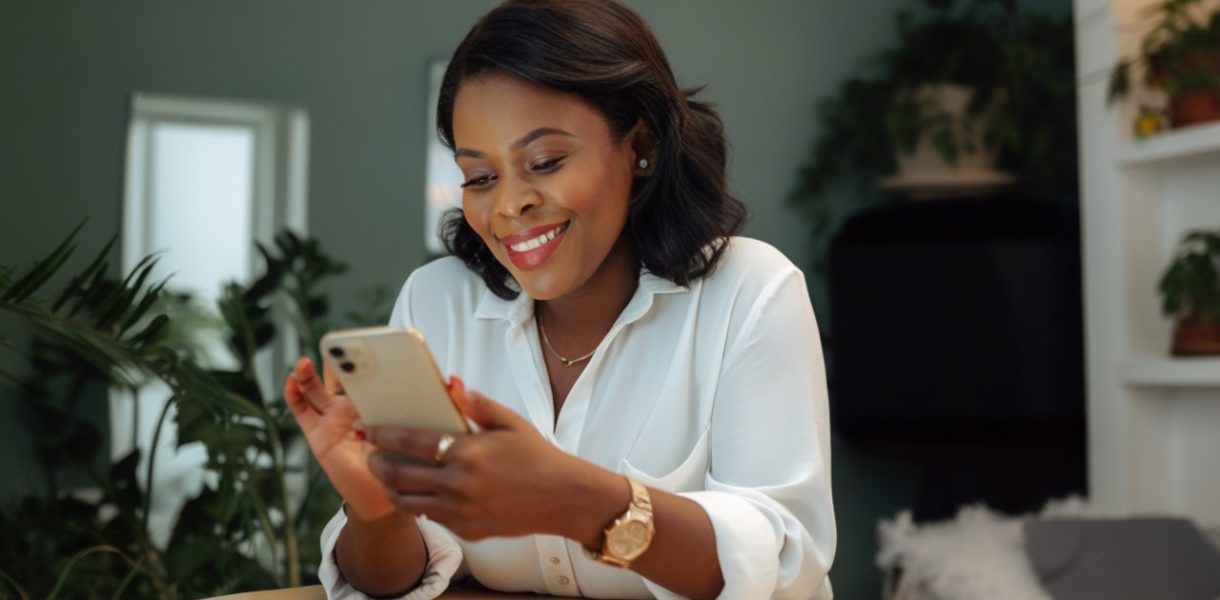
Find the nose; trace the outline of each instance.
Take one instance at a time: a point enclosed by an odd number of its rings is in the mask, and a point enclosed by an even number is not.
[[[537,189],[527,183],[516,178],[503,178],[496,190],[497,194],[495,205],[496,212],[502,216],[517,219],[541,203],[542,199]]]

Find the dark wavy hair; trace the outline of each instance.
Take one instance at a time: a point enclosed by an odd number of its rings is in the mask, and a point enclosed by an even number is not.
[[[633,181],[627,225],[629,237],[645,269],[682,286],[711,272],[725,249],[724,241],[740,229],[745,219],[745,206],[726,190],[726,147],[722,122],[709,104],[692,99],[697,90],[679,89],[664,53],[647,24],[633,10],[614,0],[509,0],[490,11],[472,28],[453,55],[442,80],[437,109],[438,132],[443,142],[453,150],[453,111],[455,98],[462,81],[493,70],[579,97],[600,111],[618,141],[641,119],[654,138],[652,171]],[[446,248],[482,277],[490,291],[509,300],[517,296],[510,273],[500,264],[457,209],[447,214],[441,232]]]

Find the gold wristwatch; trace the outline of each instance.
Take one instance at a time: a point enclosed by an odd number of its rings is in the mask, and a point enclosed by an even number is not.
[[[604,539],[601,551],[592,557],[597,561],[621,568],[626,568],[649,548],[655,532],[651,500],[647,488],[634,480],[627,478],[631,489],[632,497],[627,510],[604,530]]]

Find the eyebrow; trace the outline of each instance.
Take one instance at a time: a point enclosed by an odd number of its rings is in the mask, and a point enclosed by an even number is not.
[[[560,135],[570,137],[576,137],[572,134],[560,129],[548,127],[541,127],[527,133],[512,144],[513,148],[521,148],[541,137],[549,135]],[[457,148],[454,153],[455,157],[465,156],[475,158],[484,158],[485,154],[480,151],[462,148]]]

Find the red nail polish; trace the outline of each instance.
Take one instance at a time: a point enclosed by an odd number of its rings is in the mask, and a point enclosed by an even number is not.
[[[363,441],[366,439],[366,432],[362,429],[355,429],[355,436],[358,440]]]

